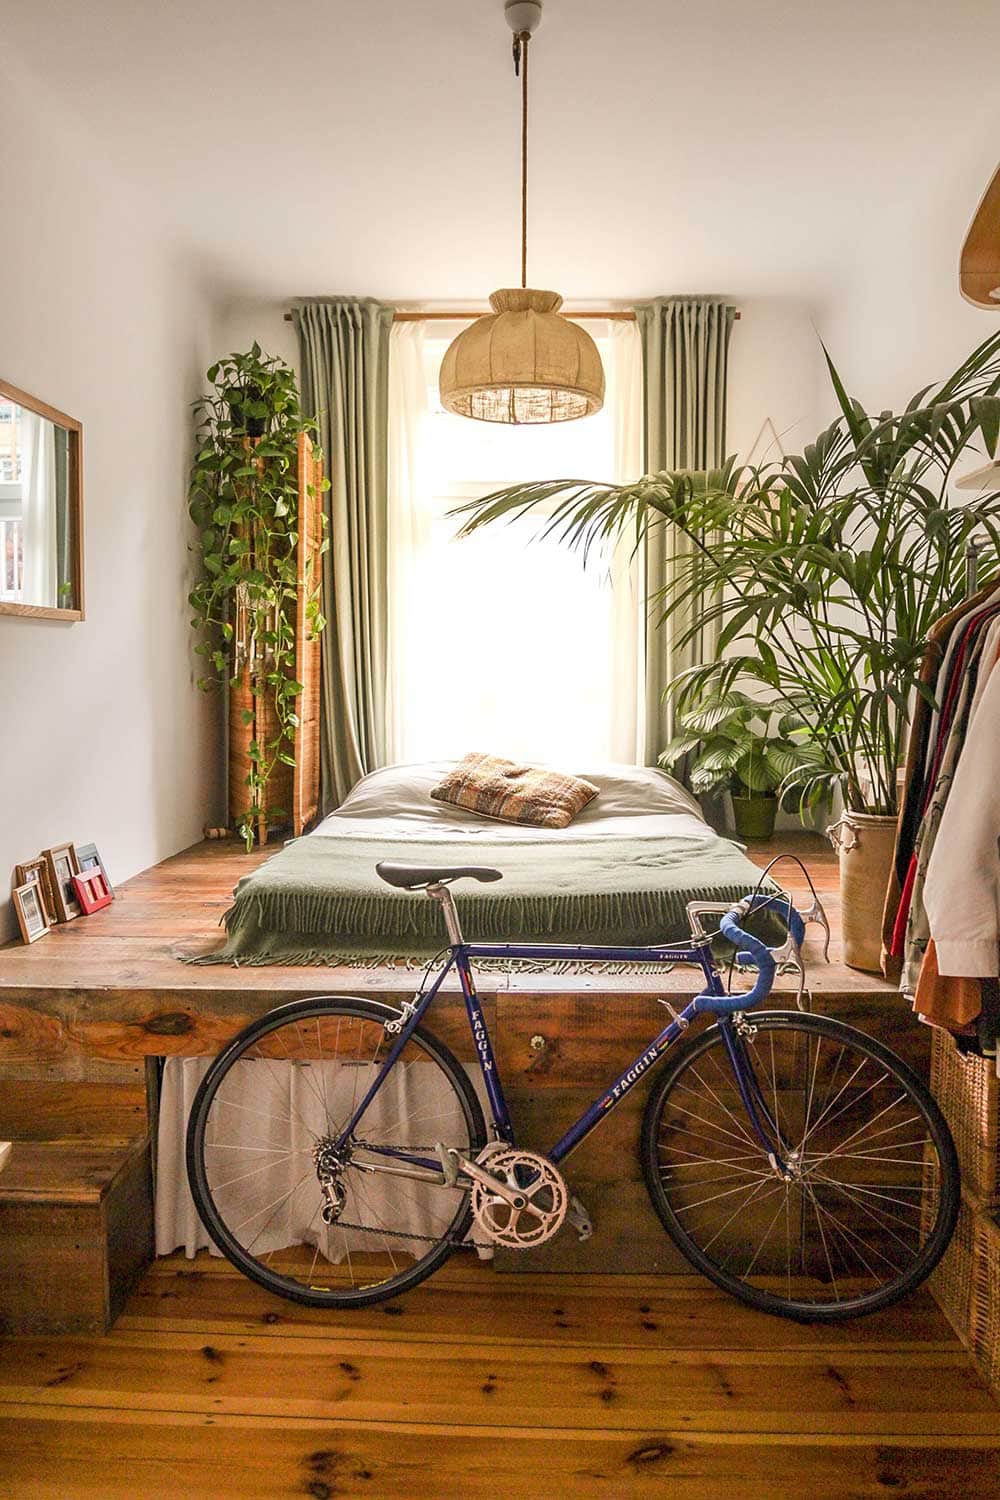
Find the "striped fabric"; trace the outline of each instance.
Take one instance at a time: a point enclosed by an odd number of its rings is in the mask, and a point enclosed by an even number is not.
[[[534,767],[474,751],[465,756],[430,793],[432,798],[498,820],[541,827],[564,828],[599,792],[593,783],[571,775]]]

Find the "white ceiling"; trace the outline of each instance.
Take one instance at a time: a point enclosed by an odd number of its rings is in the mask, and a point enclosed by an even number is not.
[[[934,253],[953,263],[976,200],[1000,155],[1000,4],[989,0],[548,0],[532,53],[532,167],[530,280],[581,301],[691,290],[822,298],[836,294],[861,263],[880,265],[889,287],[914,259]],[[77,120],[95,151],[150,194],[175,237],[240,295],[278,297],[351,291],[398,298],[477,300],[518,274],[517,94],[501,0],[90,0],[0,0],[0,35],[42,96]]]

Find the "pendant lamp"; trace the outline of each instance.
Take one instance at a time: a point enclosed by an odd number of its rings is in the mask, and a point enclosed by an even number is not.
[[[541,0],[506,0],[505,16],[514,34],[514,63],[521,80],[521,204],[522,208],[521,287],[496,290],[489,299],[493,311],[473,322],[455,338],[443,357],[439,381],[441,401],[447,411],[479,420],[513,424],[558,422],[597,413],[603,404],[605,381],[600,355],[590,334],[558,313],[563,300],[558,293],[527,287],[527,193],[528,45],[541,17]]]

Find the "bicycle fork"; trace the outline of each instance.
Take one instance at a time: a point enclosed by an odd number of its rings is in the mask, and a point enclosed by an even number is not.
[[[766,1154],[769,1162],[776,1175],[788,1182],[798,1179],[794,1153],[782,1139],[779,1127],[767,1104],[746,1044],[756,1033],[756,1028],[741,1011],[729,1016],[722,1016],[718,1023],[745,1110],[754,1133]]]

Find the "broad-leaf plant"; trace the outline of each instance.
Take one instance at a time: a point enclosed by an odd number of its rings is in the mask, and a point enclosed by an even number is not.
[[[698,796],[728,791],[740,797],[774,797],[787,787],[791,777],[822,767],[822,758],[809,738],[808,727],[794,714],[781,713],[736,688],[722,694],[710,694],[679,712],[679,731],[668,743],[659,757],[659,764],[674,772],[684,763],[691,788]],[[814,802],[821,799],[814,793]]]

